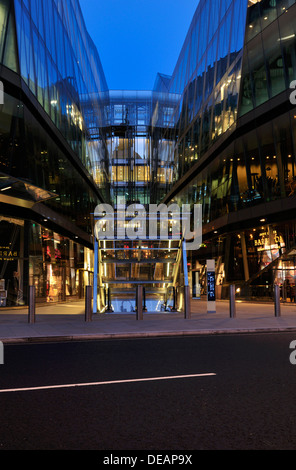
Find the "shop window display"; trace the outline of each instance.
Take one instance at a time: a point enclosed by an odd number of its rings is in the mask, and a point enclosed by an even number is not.
[[[30,282],[36,287],[36,300],[42,302],[53,302],[64,301],[71,298],[79,298],[81,294],[81,285],[84,278],[80,275],[84,268],[84,249],[67,238],[57,234],[50,230],[42,227],[34,223],[31,234],[30,278]]]
[[[23,273],[24,257],[24,222],[20,220],[3,217],[0,217],[0,238],[1,242],[0,249],[0,306],[19,306],[24,304],[24,297],[23,293],[24,285]]]

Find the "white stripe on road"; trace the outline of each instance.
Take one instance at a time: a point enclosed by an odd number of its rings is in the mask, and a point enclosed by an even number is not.
[[[116,384],[131,383],[138,382],[157,381],[162,380],[181,379],[202,377],[213,376],[217,375],[214,373],[205,373],[203,374],[197,374],[177,376],[158,377],[148,378],[131,379],[123,380],[118,380],[99,382],[82,383],[72,384],[52,385],[46,386],[32,387],[20,388],[4,389],[0,389],[0,393],[17,392],[33,391],[42,390],[59,389],[66,388],[83,387],[96,386]]]

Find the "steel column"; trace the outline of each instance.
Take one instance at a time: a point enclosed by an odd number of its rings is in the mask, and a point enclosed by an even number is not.
[[[91,322],[92,320],[92,311],[91,306],[92,294],[92,290],[91,286],[86,286],[85,291],[85,321],[87,322]]]
[[[274,303],[275,317],[280,317],[281,315],[280,297],[280,286],[278,285],[274,285]]]
[[[28,321],[30,324],[34,324],[35,322],[35,286],[29,286],[29,297],[28,316]]]
[[[138,285],[136,291],[136,319],[139,320],[143,320],[143,287],[142,285]]]
[[[229,294],[230,302],[230,318],[236,318],[236,312],[235,295],[235,285],[230,285],[230,290]]]

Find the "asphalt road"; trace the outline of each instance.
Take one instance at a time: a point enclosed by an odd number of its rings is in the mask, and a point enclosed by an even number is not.
[[[207,336],[58,343],[5,345],[4,364],[0,366],[0,407],[1,413],[0,450],[99,450],[104,451],[139,450],[152,451],[225,450],[273,450],[296,449],[296,366],[290,363],[290,343],[296,339],[296,333]]]

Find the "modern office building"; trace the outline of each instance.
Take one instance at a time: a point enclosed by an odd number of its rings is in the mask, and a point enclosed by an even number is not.
[[[158,195],[163,202],[200,203],[203,207],[203,244],[200,250],[191,253],[192,272],[200,281],[201,292],[205,287],[206,260],[214,259],[216,263],[216,280],[219,294],[226,295],[229,284],[237,284],[237,294],[248,298],[271,297],[274,283],[280,284],[282,298],[294,301],[295,269],[295,208],[296,111],[290,84],[296,77],[296,6],[294,0],[201,0],[195,14],[174,72],[167,85],[168,92],[181,94],[173,125],[164,132],[162,142],[167,141],[170,148],[167,168],[173,168],[173,181],[168,180],[166,188]]]
[[[105,102],[105,125],[101,130],[107,150],[109,199],[115,211],[114,228],[118,227],[116,214],[120,213],[120,207],[133,207],[136,213],[144,207],[149,211],[149,204],[157,204],[158,188],[166,184],[166,168],[163,168],[157,157],[159,138],[169,122],[179,98],[172,94],[163,100],[161,90],[155,91],[109,90],[108,98]],[[137,239],[131,240],[116,237],[109,240],[100,240],[97,247],[99,262],[95,264],[95,279],[98,275],[98,309],[105,312],[105,307],[119,311],[135,311],[135,287],[140,284],[145,290],[146,297],[144,302],[146,306],[156,305],[160,308],[165,300],[168,287],[172,282],[176,257],[179,245],[166,240],[161,243],[156,240],[142,240],[141,245]],[[123,225],[131,224],[130,216]],[[94,284],[94,300],[96,297],[96,288]],[[159,75],[158,79],[164,79]]]
[[[217,295],[228,296],[228,285],[236,283],[238,296],[272,297],[274,282],[282,285],[282,299],[288,299],[295,281],[296,232],[295,215],[296,113],[291,82],[296,79],[296,6],[294,0],[200,0],[172,76],[158,74],[151,91],[109,91],[97,50],[87,32],[78,0],[0,0],[0,46],[1,59],[0,78],[5,89],[0,110],[0,286],[9,304],[26,302],[27,285],[35,285],[38,300],[53,301],[82,296],[85,285],[93,282],[93,257],[94,239],[92,213],[99,202],[110,202],[115,208],[119,200],[146,206],[150,203],[202,204],[203,210],[203,242],[200,249],[189,252],[190,277],[198,284],[200,293],[206,292],[206,260],[215,260]],[[99,287],[105,287],[112,280],[137,280],[156,281],[174,287],[178,254],[167,241],[156,256],[156,247],[123,244],[117,250],[100,252]],[[120,260],[125,259],[125,267],[117,266],[120,249]]]
[[[56,301],[83,296],[84,285],[90,283],[93,270],[93,244],[91,215],[99,201],[104,200],[107,181],[101,178],[101,170],[104,165],[104,145],[97,133],[95,142],[92,137],[102,126],[104,117],[98,97],[108,92],[106,82],[97,51],[86,30],[79,4],[76,0],[0,0],[0,52],[1,56],[0,77],[4,90],[0,107],[0,254],[1,304],[11,305],[27,303],[28,285],[35,285],[37,301]]]

